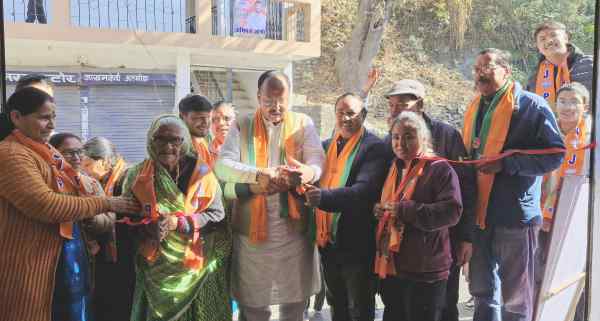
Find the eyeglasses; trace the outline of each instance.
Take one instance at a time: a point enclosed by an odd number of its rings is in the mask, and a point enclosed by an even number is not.
[[[170,144],[175,147],[179,147],[183,144],[184,140],[185,139],[181,137],[165,136],[154,136],[153,138],[153,142],[161,146],[166,146]]]
[[[272,99],[268,97],[260,95],[260,99],[262,100],[262,105],[268,108],[272,108],[278,106],[285,106],[287,102],[287,99],[283,98],[279,99]]]
[[[559,107],[576,107],[584,104],[581,101],[577,100],[566,100],[558,99],[556,102],[556,106]]]
[[[480,66],[474,66],[472,72],[474,75],[477,74],[482,74],[480,73],[486,74],[491,72],[495,70],[500,67],[500,65],[494,64],[486,64],[488,65]]]
[[[67,158],[75,158],[76,156],[79,158],[83,157],[84,151],[83,149],[68,149],[70,150],[66,150],[62,151],[62,155]]]

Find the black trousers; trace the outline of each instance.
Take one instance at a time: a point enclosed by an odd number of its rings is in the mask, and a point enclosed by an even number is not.
[[[132,227],[122,224],[117,224],[116,228],[117,244],[117,251],[118,257],[116,263],[110,263],[103,259],[105,255],[104,252],[100,252],[97,257],[95,273],[95,287],[93,301],[94,321],[125,321],[130,320],[136,279],[135,264],[134,260],[136,256],[135,244],[132,236],[134,232]]]
[[[381,281],[381,289],[382,299],[385,306],[383,321],[440,321],[444,307],[446,303],[446,292],[447,280],[442,280],[431,283],[414,281],[392,277],[389,277]]]
[[[30,0],[28,1],[27,10],[27,15],[26,22],[31,23],[35,21],[37,19],[39,23],[43,24],[47,23],[46,15],[45,14],[43,0]]]
[[[331,308],[331,313],[332,321],[374,321],[375,299],[374,286],[375,276],[372,271],[372,262],[367,262],[361,263],[343,264],[324,258],[322,261],[323,265],[324,277],[326,284],[326,295],[327,301]]]
[[[447,283],[446,301],[446,305],[443,311],[441,321],[459,321],[458,300],[459,302],[459,289],[460,273],[461,267],[454,264],[450,270],[450,274]]]

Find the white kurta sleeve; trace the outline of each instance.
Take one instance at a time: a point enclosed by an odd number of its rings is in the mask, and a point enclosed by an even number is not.
[[[214,169],[216,174],[219,179],[225,182],[236,183],[256,183],[257,168],[255,167],[241,162],[240,149],[240,135],[239,128],[235,125],[231,127],[229,132],[221,149],[221,152]]]
[[[306,127],[304,129],[303,156],[302,154],[304,164],[308,165],[312,167],[315,173],[314,180],[310,183],[313,183],[319,180],[321,176],[323,167],[325,162],[325,155],[318,132],[311,118],[307,117]]]

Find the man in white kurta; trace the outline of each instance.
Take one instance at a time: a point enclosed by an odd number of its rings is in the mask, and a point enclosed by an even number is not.
[[[270,320],[270,305],[280,305],[280,320],[298,321],[302,320],[306,300],[320,289],[319,259],[314,242],[307,237],[306,229],[299,230],[291,218],[281,216],[281,193],[288,191],[277,183],[279,178],[276,169],[281,165],[287,164],[285,154],[282,150],[283,118],[288,112],[289,82],[285,75],[275,72],[267,72],[259,80],[258,100],[260,105],[256,114],[247,117],[261,117],[265,127],[268,141],[268,167],[258,168],[243,161],[242,151],[248,148],[248,139],[244,134],[245,128],[242,123],[249,118],[241,117],[231,129],[222,148],[215,170],[220,179],[225,182],[225,193],[227,198],[236,200],[239,204],[257,194],[266,195],[267,230],[266,239],[255,243],[244,233],[237,232],[235,215],[250,215],[250,213],[239,210],[234,206],[233,215],[234,243],[232,269],[232,292],[240,307],[240,320],[251,321],[259,321]],[[300,136],[295,137],[297,161],[293,165],[300,174],[302,182],[307,183],[318,181],[324,161],[324,154],[317,131],[311,119],[303,114],[294,114],[294,119],[301,124]],[[301,214],[305,220],[308,212],[303,207]],[[258,183],[264,182],[266,177],[268,185]]]

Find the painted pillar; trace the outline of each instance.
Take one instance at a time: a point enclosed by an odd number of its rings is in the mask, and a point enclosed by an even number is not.
[[[180,53],[177,55],[176,68],[176,80],[175,97],[175,101],[174,112],[176,112],[179,101],[191,92],[191,60],[190,53]]]

